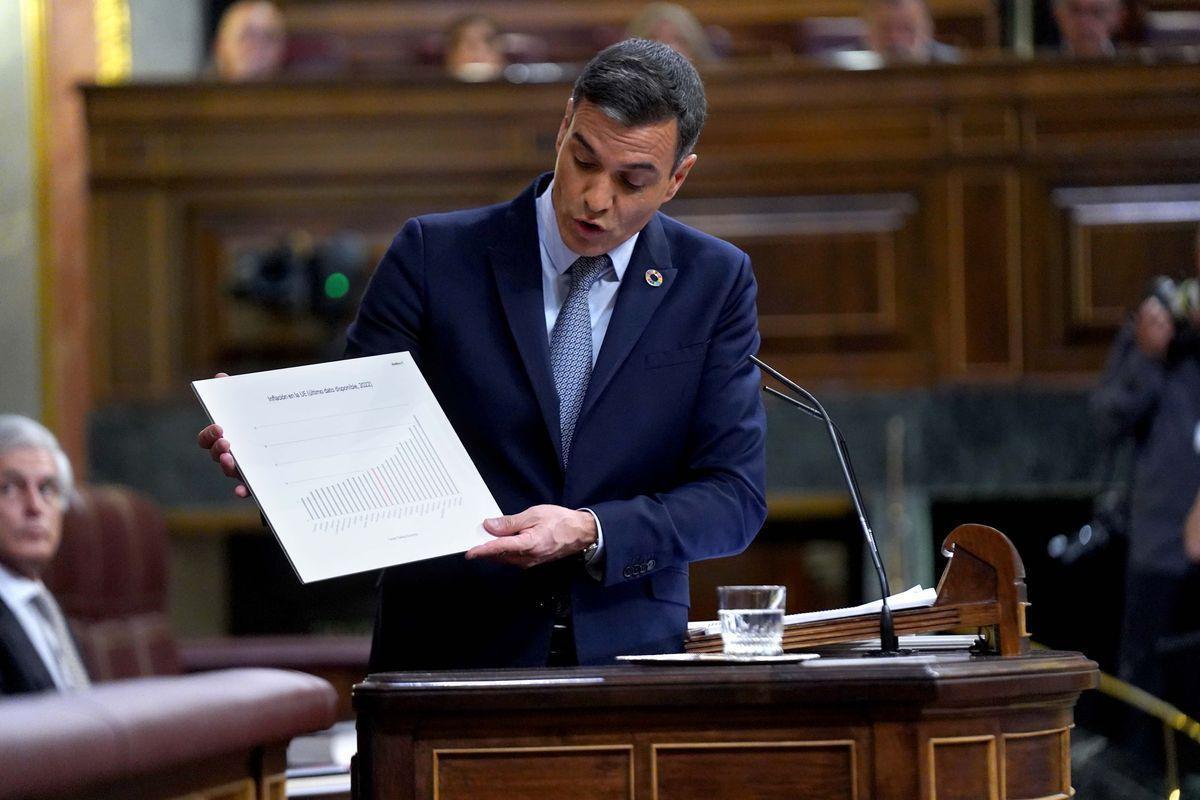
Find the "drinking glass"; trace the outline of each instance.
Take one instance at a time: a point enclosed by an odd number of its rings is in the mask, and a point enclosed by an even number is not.
[[[780,655],[782,651],[783,620],[786,596],[786,587],[778,585],[718,586],[719,610],[724,651],[726,655],[741,656]]]

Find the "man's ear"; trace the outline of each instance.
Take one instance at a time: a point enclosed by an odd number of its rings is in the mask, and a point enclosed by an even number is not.
[[[561,148],[572,120],[574,111],[573,98],[569,98],[566,107],[564,115],[557,134],[555,148],[557,153]]]
[[[670,179],[670,184],[663,202],[669,202],[675,195],[682,186],[687,177],[698,158],[696,154],[692,153],[685,158],[675,170]]]

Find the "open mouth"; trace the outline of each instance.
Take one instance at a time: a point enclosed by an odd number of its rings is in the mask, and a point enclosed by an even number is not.
[[[577,229],[586,236],[595,236],[604,233],[604,228],[596,224],[583,219],[576,218],[575,221]]]

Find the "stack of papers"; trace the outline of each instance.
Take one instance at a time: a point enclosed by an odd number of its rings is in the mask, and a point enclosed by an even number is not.
[[[791,614],[784,617],[784,625],[832,620],[879,613],[882,607],[881,600],[875,600],[858,606],[820,611]],[[888,603],[892,611],[933,606],[937,598],[936,588],[923,588],[919,584],[903,592],[889,596]],[[688,637],[693,638],[703,635],[715,635],[721,632],[720,621],[693,621],[688,624]]]

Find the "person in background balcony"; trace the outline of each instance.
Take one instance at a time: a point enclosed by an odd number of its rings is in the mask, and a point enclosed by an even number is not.
[[[459,19],[451,25],[446,34],[445,69],[450,76],[463,82],[480,82],[494,80],[500,76],[506,66],[507,60],[501,47],[501,34],[499,28],[491,18],[481,14],[472,14]]]
[[[666,2],[654,2],[644,7],[627,26],[626,36],[633,38],[642,38],[661,42],[670,46],[697,65],[717,60],[717,54],[703,26],[692,12],[678,4]]]
[[[269,79],[277,76],[283,68],[286,43],[285,24],[280,10],[270,0],[240,0],[230,6],[221,17],[213,47],[215,73],[220,80],[231,82],[245,82]]]
[[[35,421],[16,415],[0,415],[0,695],[86,688],[89,684],[88,676],[58,604],[42,582],[41,575],[55,557],[61,540],[63,515],[72,489],[72,470],[54,435]]]
[[[961,54],[958,49],[935,40],[933,34],[934,28],[932,18],[924,0],[867,0],[863,8],[863,18],[867,31],[867,42],[870,50],[877,54],[884,63],[893,64],[955,63],[961,60]]]
[[[1113,36],[1124,20],[1125,12],[1120,0],[1054,0],[1053,7],[1054,16],[1061,36],[1061,49],[1064,54],[1077,58],[1106,58],[1115,54]]]

